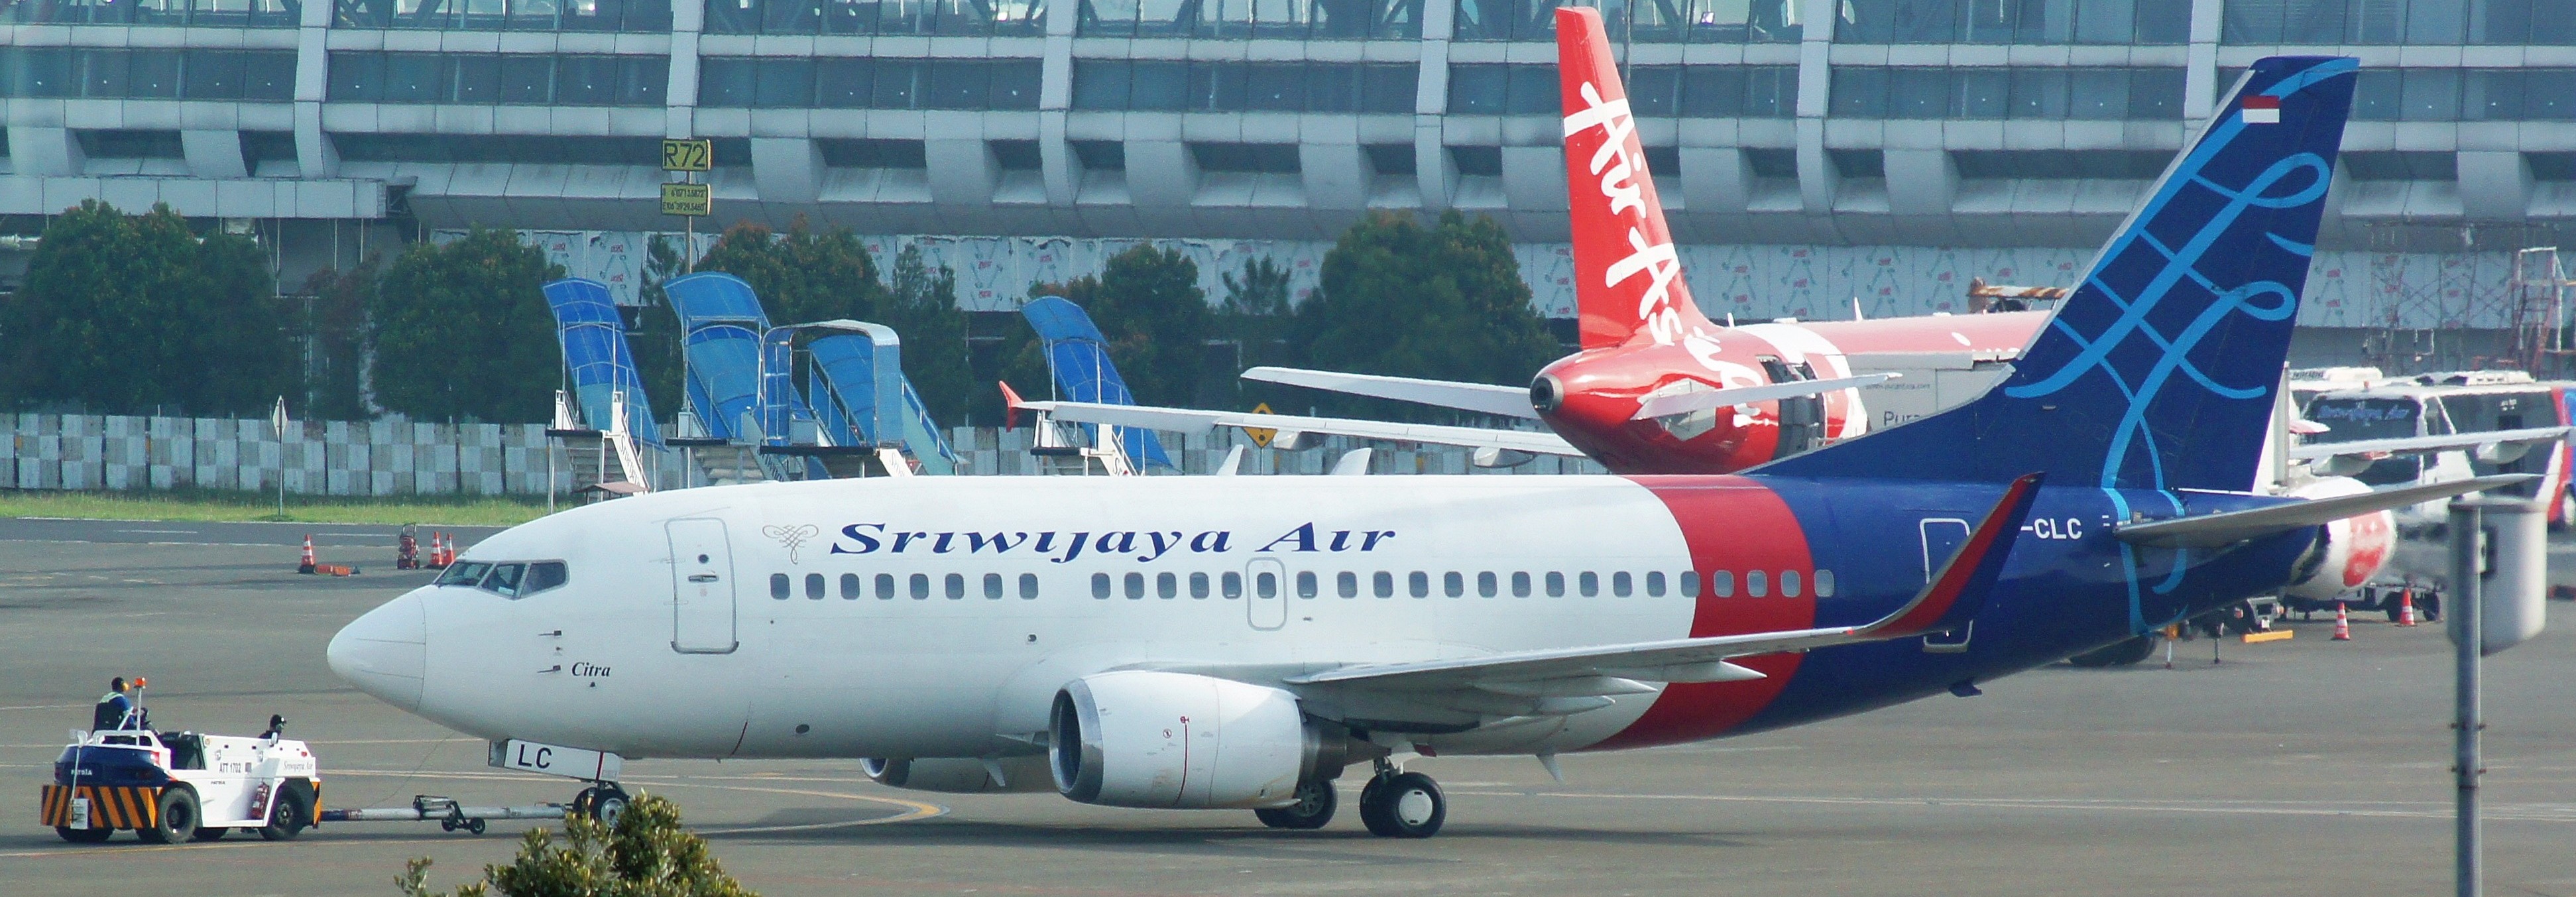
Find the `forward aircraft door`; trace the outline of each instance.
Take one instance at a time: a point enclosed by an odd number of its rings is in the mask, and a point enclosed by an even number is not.
[[[1245,571],[1248,620],[1252,628],[1259,630],[1275,630],[1284,626],[1287,614],[1286,575],[1283,564],[1275,558],[1256,558],[1249,562]]]
[[[1919,521],[1922,549],[1922,567],[1927,586],[1941,569],[1968,539],[1972,527],[1966,520],[1953,518],[1927,518]],[[1951,653],[1965,650],[1973,630],[1973,622],[1956,632],[1928,635],[1923,638],[1923,649],[1928,652]]]
[[[680,653],[717,654],[731,653],[736,648],[735,585],[724,522],[713,519],[680,519],[666,524],[673,562],[674,590],[672,647]]]

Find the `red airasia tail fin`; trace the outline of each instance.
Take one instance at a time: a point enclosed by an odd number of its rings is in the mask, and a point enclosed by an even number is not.
[[[1556,11],[1573,255],[1580,319],[1582,349],[1613,347],[1638,340],[1674,345],[1687,332],[1711,327],[1691,299],[1635,129],[1635,122],[1597,9],[1563,6]]]

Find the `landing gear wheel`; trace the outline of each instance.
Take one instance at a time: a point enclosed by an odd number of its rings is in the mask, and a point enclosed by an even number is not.
[[[1406,772],[1374,779],[1363,793],[1360,810],[1362,819],[1371,833],[1383,837],[1426,838],[1436,833],[1445,821],[1445,797],[1431,777],[1420,773]]]
[[[573,809],[613,828],[617,819],[629,805],[629,796],[614,784],[602,784],[586,789],[576,798]]]
[[[1266,827],[1295,830],[1309,830],[1323,828],[1334,815],[1337,803],[1337,792],[1332,782],[1327,780],[1309,780],[1300,783],[1296,790],[1297,803],[1284,807],[1256,810],[1256,815]]]
[[[269,824],[255,830],[263,839],[271,841],[294,840],[310,824],[312,815],[309,800],[299,788],[282,788],[271,807]]]
[[[79,844],[93,844],[106,842],[114,833],[115,829],[101,828],[74,828],[58,826],[54,829],[64,841]]]
[[[193,840],[197,833],[202,819],[201,806],[193,790],[183,786],[173,786],[163,790],[156,802],[157,820],[154,825],[138,829],[137,834],[144,841],[157,844],[170,844]]]

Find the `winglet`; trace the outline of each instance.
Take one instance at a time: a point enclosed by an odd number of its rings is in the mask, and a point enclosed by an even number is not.
[[[1887,617],[1859,629],[1858,634],[1876,638],[1898,638],[1957,629],[1981,610],[1986,595],[1998,577],[2014,542],[2035,500],[2043,474],[2031,473],[2014,480],[1999,501],[1916,598]]]
[[[1005,429],[1016,429],[1017,415],[1025,402],[1006,381],[996,381],[1002,394],[1005,410]]]

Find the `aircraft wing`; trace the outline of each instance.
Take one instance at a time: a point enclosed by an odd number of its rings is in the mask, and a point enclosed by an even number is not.
[[[2351,517],[2539,479],[2535,474],[2507,474],[2444,482],[2388,488],[2364,493],[2295,502],[2261,508],[2117,525],[2112,534],[2129,543],[2164,548],[2211,548]]]
[[[1267,366],[1258,366],[1244,370],[1240,376],[1244,379],[1403,401],[1488,414],[1529,419],[1538,418],[1527,388],[1377,375],[1358,374]]]
[[[1582,453],[1554,433],[1544,432],[1398,423],[1351,419],[1054,401],[1022,401],[1014,407],[1049,413],[1056,420],[1177,431],[1203,430],[1224,427],[1277,430],[1282,433],[1335,435],[1480,448],[1488,448],[1582,458]]]
[[[2489,445],[2520,444],[2528,445],[2563,439],[2576,427],[2543,427],[2508,430],[2338,442],[2312,442],[2292,447],[2290,458],[2304,460],[2349,456],[2382,456],[2480,448]]]
[[[1653,692],[1652,682],[1720,682],[1762,678],[1763,673],[1728,661],[1734,658],[1912,637],[1958,629],[1981,609],[2035,497],[2040,477],[2034,473],[2017,480],[1937,574],[1913,599],[1879,620],[1860,626],[1804,629],[1519,652],[1404,663],[1351,665],[1286,677],[1289,687],[1330,690],[1329,704],[1366,706],[1366,694],[1355,702],[1350,692],[1374,693],[1404,703],[1493,716],[1560,715],[1608,706],[1608,696]]]

